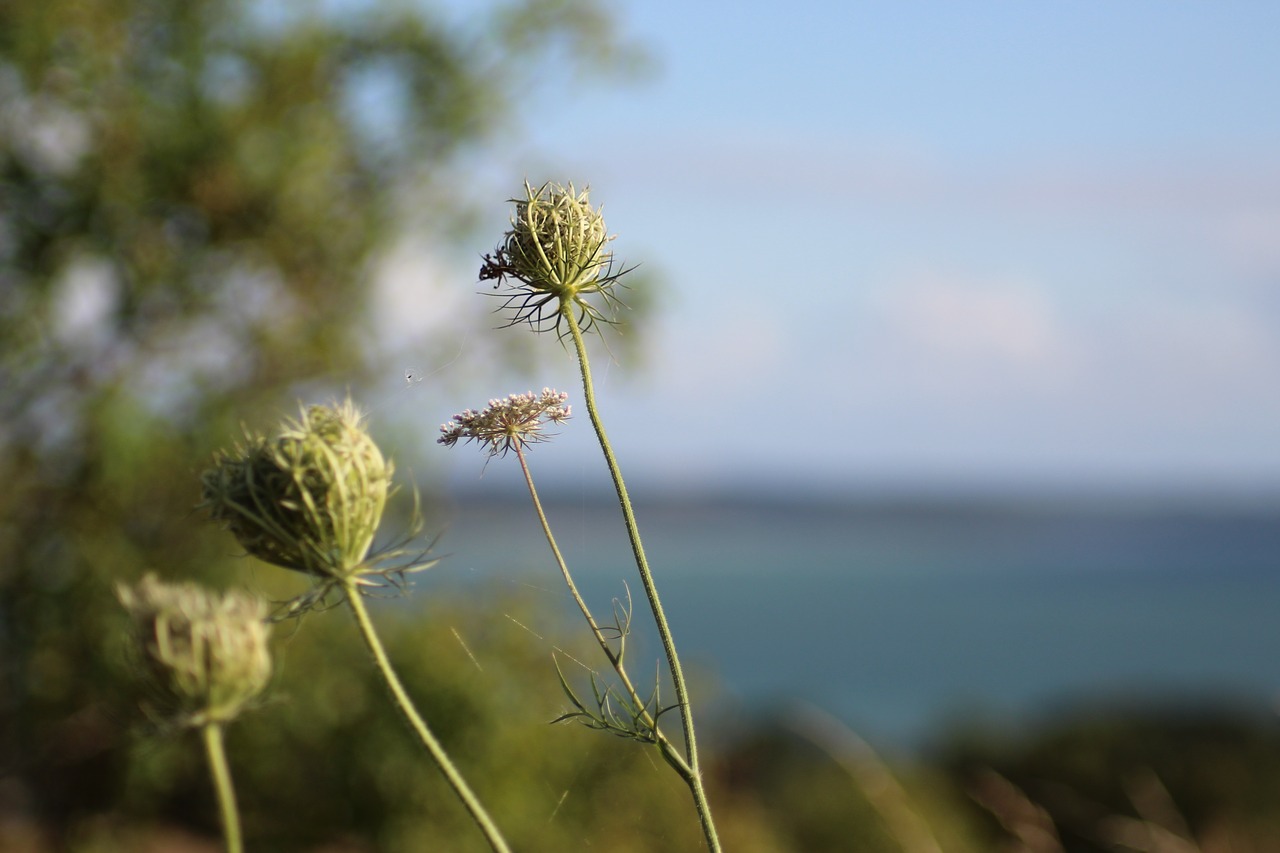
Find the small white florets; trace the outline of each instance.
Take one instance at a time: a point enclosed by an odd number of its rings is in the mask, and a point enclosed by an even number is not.
[[[492,399],[483,411],[465,410],[441,426],[440,444],[452,446],[460,441],[472,441],[485,445],[490,456],[496,456],[548,438],[543,429],[546,423],[560,424],[570,416],[570,408],[566,403],[568,394],[544,388],[540,395],[533,392],[509,395],[506,399]]]

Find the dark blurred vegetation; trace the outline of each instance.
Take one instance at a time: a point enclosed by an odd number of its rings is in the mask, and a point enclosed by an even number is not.
[[[369,270],[407,216],[442,239],[467,227],[467,211],[443,202],[463,182],[467,150],[518,130],[539,87],[631,66],[635,56],[594,0],[527,0],[450,22],[422,7],[241,3],[233,0],[0,0],[0,743],[0,850],[15,851],[218,850],[216,811],[200,751],[189,737],[142,737],[119,639],[123,620],[112,586],[144,574],[252,585],[278,597],[300,591],[295,579],[237,557],[229,538],[193,514],[199,469],[247,423],[265,427],[315,382],[338,388],[368,373]],[[377,609],[407,684],[518,850],[695,851],[701,842],[686,792],[653,755],[629,743],[546,722],[564,710],[546,644],[520,626],[556,622],[506,593],[473,587]],[[1115,833],[1156,826],[1200,840],[1204,850],[1280,850],[1274,804],[1280,801],[1280,746],[1274,726],[1227,719],[1170,720],[1148,715],[1067,726],[1026,742],[958,738],[929,768],[905,768],[899,805],[918,813],[947,850],[1113,850]],[[230,729],[229,746],[251,850],[347,851],[482,850],[482,841],[434,770],[415,752],[344,613],[318,613],[277,635],[279,676],[265,704]],[[728,850],[753,852],[905,849],[848,758],[783,721],[710,737],[710,791]],[[367,87],[382,91],[381,106],[371,114]]]
[[[936,757],[941,770],[987,810],[982,821],[989,839],[1011,834],[1019,840],[1007,849],[1043,851],[1146,850],[1191,853],[1250,853],[1280,849],[1280,729],[1276,717],[1222,707],[1197,707],[1153,703],[1105,705],[1077,708],[1016,737],[1005,731],[954,733]]]

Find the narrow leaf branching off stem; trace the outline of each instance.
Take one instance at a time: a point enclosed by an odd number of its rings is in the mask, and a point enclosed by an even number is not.
[[[579,362],[584,391],[584,402],[607,464],[619,502],[636,565],[666,657],[680,714],[685,744],[685,760],[689,773],[682,775],[690,788],[709,849],[716,852],[721,849],[702,779],[693,718],[687,686],[674,641],[643,546],[631,501],[622,474],[598,411],[587,350],[582,329],[570,305],[563,313]]]
[[[558,546],[536,489],[523,447],[516,446],[515,450],[534,507],[546,539],[571,595],[610,665],[617,675],[625,693],[619,700],[627,712],[628,719],[624,722],[613,713],[612,688],[601,690],[594,672],[591,678],[597,709],[595,713],[590,712],[572,689],[557,665],[561,686],[578,711],[561,716],[557,721],[575,718],[584,720],[589,727],[603,729],[622,736],[657,745],[666,761],[689,783],[692,770],[677,748],[660,729],[658,719],[663,710],[658,703],[658,687],[655,683],[652,699],[643,700],[625,668],[625,642],[629,633],[630,611],[628,606],[625,618],[619,618],[615,612],[615,625],[610,629],[615,633],[618,647],[614,648],[581,594]]]
[[[527,324],[536,331],[553,330],[561,341],[572,340],[582,379],[585,403],[618,497],[635,562],[660,637],[672,679],[684,737],[683,768],[672,762],[691,790],[708,847],[714,853],[721,849],[703,785],[688,690],[672,636],[645,553],[626,486],[598,411],[584,332],[612,324],[617,309],[623,305],[614,292],[620,278],[630,270],[616,267],[602,213],[590,204],[587,191],[548,183],[536,188],[526,182],[524,197],[515,199],[515,214],[499,248],[485,256],[479,275],[481,281],[495,281],[497,290],[506,285],[504,308],[512,315],[508,326]],[[600,697],[597,719],[612,725],[610,694],[606,690]],[[634,708],[639,700],[633,689],[623,697]],[[584,612],[599,640],[598,625]],[[653,732],[661,710],[655,703]],[[579,702],[575,702],[579,713],[590,714]]]

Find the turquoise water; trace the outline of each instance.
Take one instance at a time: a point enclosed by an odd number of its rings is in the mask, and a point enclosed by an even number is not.
[[[1280,707],[1280,512],[1043,505],[1003,506],[962,504],[809,506],[741,503],[642,504],[636,513],[685,665],[713,675],[721,687],[711,705],[721,714],[749,713],[798,699],[819,704],[879,745],[919,747],[942,725],[973,717],[1010,725],[1095,699],[1238,705],[1264,712]],[[567,600],[528,505],[459,504],[439,549],[452,555],[433,575],[432,584],[475,578],[514,583],[567,610]],[[636,597],[637,624],[648,622],[619,518],[604,500],[578,499],[549,508],[559,540],[593,607],[603,612],[628,580]],[[657,647],[651,642],[641,652],[654,661]]]

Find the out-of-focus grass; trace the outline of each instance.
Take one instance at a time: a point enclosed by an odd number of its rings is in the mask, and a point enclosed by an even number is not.
[[[923,761],[882,765],[898,786],[898,805],[915,813],[943,852],[1140,850],[1252,853],[1280,849],[1280,730],[1275,721],[1155,710],[1076,715],[1027,734],[953,734]],[[506,588],[471,585],[436,599],[421,591],[406,600],[374,602],[389,651],[409,688],[517,851],[689,851],[701,849],[699,826],[687,806],[687,792],[656,755],[627,742],[549,722],[566,708],[550,659],[553,645],[583,661],[591,658],[580,632]],[[483,851],[484,842],[438,773],[417,751],[410,732],[387,698],[346,611],[316,613],[276,631],[278,674],[264,704],[228,729],[228,745],[250,851]],[[789,717],[759,718],[728,733],[708,716],[708,789],[727,850],[754,853],[849,851],[926,853],[887,821],[882,792],[856,753],[804,731]],[[101,779],[65,778],[67,789],[98,785],[97,808],[59,815],[55,826],[35,812],[12,812],[0,821],[0,851],[217,851],[218,819],[198,743],[189,738],[117,740],[97,765],[80,763],[81,771],[119,767]],[[1019,840],[1011,803],[1040,816],[1053,829],[1043,847]],[[104,706],[111,726],[136,722],[119,696]],[[283,597],[272,572],[251,575],[265,592]],[[991,779],[1005,780],[1004,799],[991,797]]]

